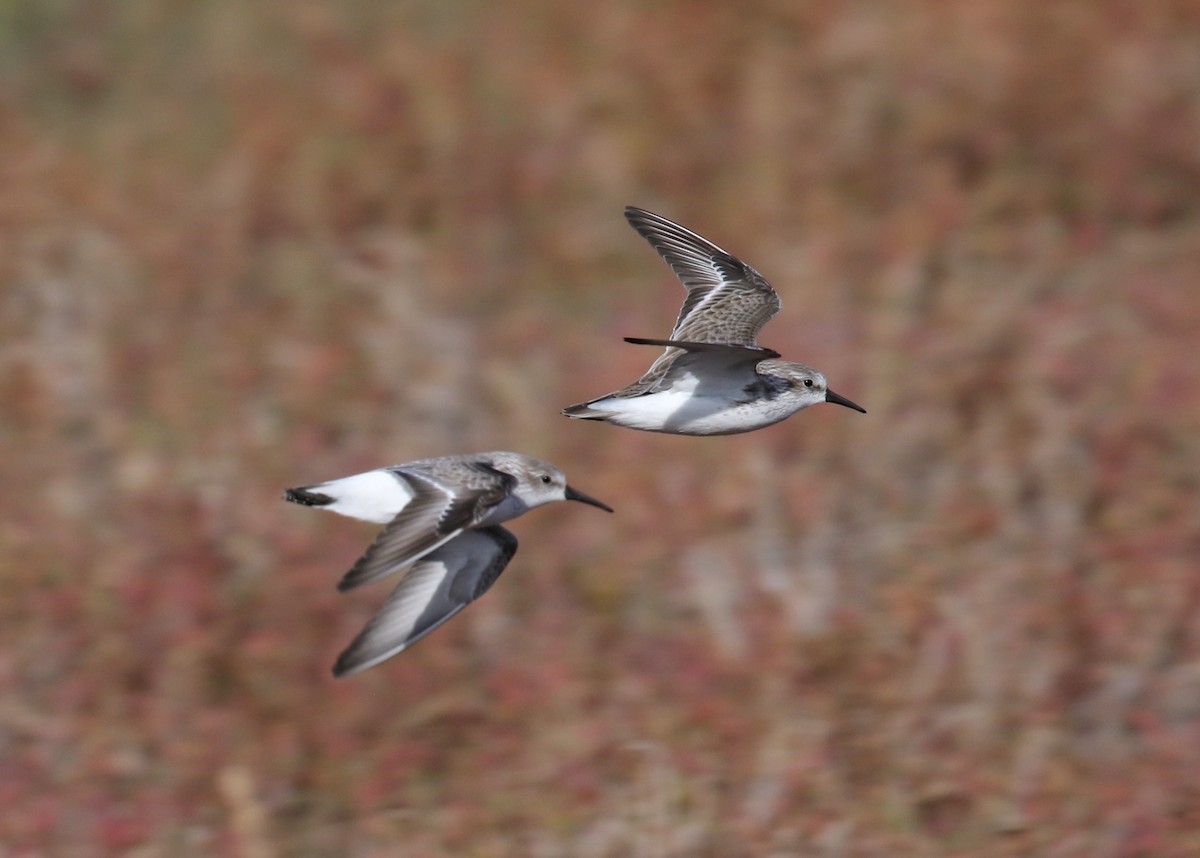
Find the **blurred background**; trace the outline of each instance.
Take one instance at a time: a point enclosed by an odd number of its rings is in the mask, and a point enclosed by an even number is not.
[[[0,7],[0,855],[273,856],[1180,856],[1200,854],[1200,9],[1194,2],[1059,0],[754,3],[195,2],[57,0]],[[386,583],[340,596],[333,587],[375,532],[370,526],[281,503],[281,490],[419,456],[508,448],[550,460],[618,513],[556,504],[513,524],[523,548],[487,597],[407,653],[350,680],[333,681],[329,666],[390,589]],[[702,233],[762,270],[785,301],[762,342],[817,368],[869,414],[821,406],[763,431],[720,439],[661,436],[561,418],[558,409],[631,382],[656,353],[620,340],[669,332],[683,289],[620,213],[625,203],[649,207]]]

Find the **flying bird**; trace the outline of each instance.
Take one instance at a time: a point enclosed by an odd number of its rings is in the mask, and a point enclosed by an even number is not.
[[[492,452],[422,459],[286,491],[283,499],[386,526],[338,584],[338,590],[348,590],[407,569],[402,579],[378,611],[337,660],[332,672],[337,678],[365,670],[404,650],[486,593],[516,553],[517,537],[498,524],[552,501],[574,500],[613,512],[606,504],[569,486],[562,471],[548,463],[514,452]]]
[[[624,209],[628,223],[654,247],[685,286],[687,294],[671,335],[665,339],[626,337],[626,342],[666,347],[642,377],[618,391],[563,409],[563,414],[573,418],[603,421],[646,431],[688,435],[719,435],[746,432],[777,423],[799,410],[821,402],[831,402],[865,413],[865,409],[830,389],[823,374],[807,365],[779,360],[780,353],[756,343],[760,330],[782,307],[777,293],[757,270],[701,236],[657,214],[631,206]]]

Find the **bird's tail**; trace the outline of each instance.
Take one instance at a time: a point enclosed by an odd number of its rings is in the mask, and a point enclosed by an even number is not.
[[[287,501],[303,505],[319,507],[333,503],[335,499],[329,495],[320,492],[312,491],[312,487],[287,488],[282,497]]]
[[[562,414],[572,418],[580,419],[599,420],[606,420],[610,416],[606,412],[592,408],[592,402],[587,402],[570,406],[562,410]]]

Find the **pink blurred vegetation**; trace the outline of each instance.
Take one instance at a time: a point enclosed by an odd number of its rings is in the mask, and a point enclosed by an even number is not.
[[[760,3],[62,3],[10,3],[0,14],[0,423],[4,491],[0,511],[0,855],[275,856],[1196,856],[1200,841],[1200,4],[1069,0]],[[352,680],[332,680],[331,663],[388,590],[385,584],[340,596],[333,586],[374,533],[370,527],[282,503],[280,489],[426,455],[510,448],[551,460],[618,513],[557,504],[513,524],[523,546],[491,594],[409,652]],[[559,408],[630,382],[655,354],[620,337],[665,335],[683,291],[620,214],[630,202],[676,218],[750,261],[774,282],[786,305],[762,342],[821,369],[869,414],[821,406],[757,434],[704,439],[652,435],[561,418]]]

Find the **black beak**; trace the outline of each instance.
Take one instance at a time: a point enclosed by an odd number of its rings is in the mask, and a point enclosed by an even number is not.
[[[586,494],[575,489],[568,485],[565,488],[565,498],[568,500],[574,500],[594,506],[609,512],[613,512],[612,508],[600,501]]]
[[[841,405],[852,409],[862,413],[866,413],[865,409],[848,399],[832,391],[827,389],[824,401]]]

